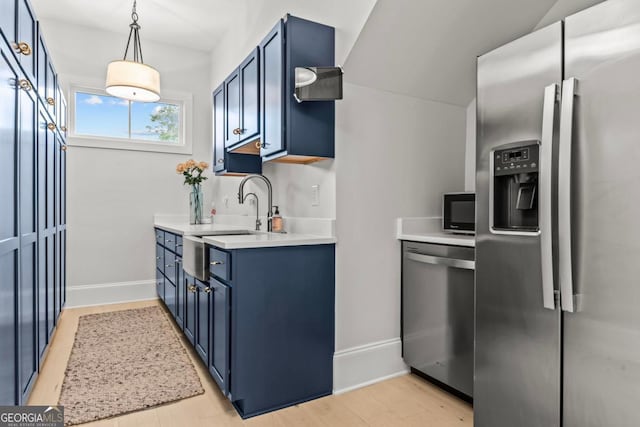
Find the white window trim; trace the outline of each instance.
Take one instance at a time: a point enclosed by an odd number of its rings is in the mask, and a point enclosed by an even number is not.
[[[111,96],[96,83],[79,82],[70,85],[68,94],[69,104],[68,113],[69,117],[68,145],[91,148],[127,150],[182,154],[192,155],[192,138],[191,134],[193,98],[192,94],[187,93],[162,90],[162,97],[158,102],[163,102],[171,104],[177,104],[181,106],[182,116],[180,132],[180,143],[160,142],[138,139],[128,139],[81,135],[75,135],[75,95],[76,91],[98,95]]]

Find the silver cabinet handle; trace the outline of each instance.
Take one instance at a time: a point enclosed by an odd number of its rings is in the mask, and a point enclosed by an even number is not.
[[[157,255],[156,260],[160,260],[162,258],[158,256]]]
[[[202,290],[206,293],[211,293],[212,291],[213,290],[209,287],[206,287]]]
[[[577,81],[574,77],[563,81],[562,94],[562,100],[558,162],[558,211],[559,279],[562,311],[575,312],[575,300],[572,267],[571,197],[572,153],[574,117],[574,108],[577,85]]]
[[[167,268],[174,268],[175,266],[176,265],[168,264],[164,267]]]
[[[213,261],[209,264],[214,265],[222,265],[225,263],[221,261]]]
[[[165,243],[171,243],[174,241],[170,239],[168,240],[166,240]]]
[[[539,200],[539,218],[542,282],[543,306],[548,309],[555,310],[555,305],[553,267],[553,227],[552,214],[553,202],[552,175],[553,149],[557,107],[559,98],[559,84],[553,84],[545,88],[543,107],[542,136],[540,148],[539,171],[540,193]]]
[[[438,265],[443,265],[445,266],[463,269],[474,270],[475,268],[475,261],[435,256],[423,254],[412,252],[406,252],[405,257],[413,261],[429,264]]]

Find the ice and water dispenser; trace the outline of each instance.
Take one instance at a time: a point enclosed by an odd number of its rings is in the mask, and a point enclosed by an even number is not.
[[[493,150],[492,191],[493,195],[492,208],[492,220],[491,227],[493,232],[522,233],[537,232],[539,228],[538,223],[538,189],[539,161],[539,144],[535,141],[531,141],[518,145],[510,144]]]

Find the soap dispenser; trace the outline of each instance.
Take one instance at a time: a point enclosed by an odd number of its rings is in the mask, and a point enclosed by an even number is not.
[[[275,211],[272,220],[272,231],[275,232],[282,233],[283,231],[283,221],[282,217],[279,212],[279,207],[277,206],[273,206],[273,207]]]

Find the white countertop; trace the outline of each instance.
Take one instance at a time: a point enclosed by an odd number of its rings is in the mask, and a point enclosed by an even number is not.
[[[397,239],[401,240],[430,243],[448,245],[471,247],[475,247],[475,236],[471,235],[466,235],[446,233],[441,230],[441,218],[399,218],[397,226]]]
[[[248,227],[239,225],[209,224],[191,225],[185,222],[160,220],[156,219],[154,223],[154,227],[177,234],[185,236],[202,236],[205,243],[224,249],[235,249],[292,246],[333,244],[337,243],[335,237],[302,233],[272,233],[255,231]],[[252,234],[234,235],[228,234],[239,231],[248,231]]]
[[[332,244],[336,243],[336,237],[330,237],[300,234],[289,234],[258,232],[247,235],[213,235],[202,237],[205,243],[224,249],[239,249],[252,248],[273,247],[292,246],[313,245]]]

